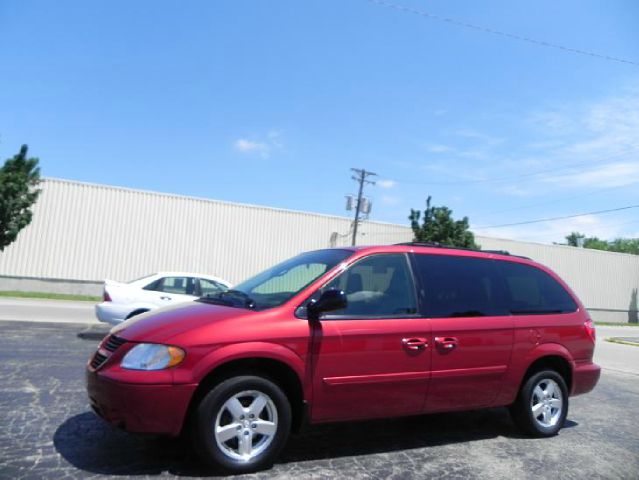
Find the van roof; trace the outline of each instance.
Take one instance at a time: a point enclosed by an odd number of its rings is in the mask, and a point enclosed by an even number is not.
[[[386,247],[393,246],[415,247],[422,248],[455,250],[480,253],[496,255],[500,255],[524,259],[527,260],[532,260],[531,258],[524,256],[511,254],[511,253],[505,250],[487,250],[477,249],[447,245],[436,242],[404,242],[391,245],[386,245]],[[346,247],[347,249],[360,250],[383,247],[382,245],[373,246],[372,244],[367,246],[362,246]]]

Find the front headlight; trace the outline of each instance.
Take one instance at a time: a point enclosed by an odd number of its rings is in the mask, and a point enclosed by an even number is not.
[[[147,344],[143,343],[137,345],[128,352],[121,361],[121,367],[125,369],[138,370],[160,370],[176,366],[181,363],[185,356],[185,351],[177,347],[158,344]]]

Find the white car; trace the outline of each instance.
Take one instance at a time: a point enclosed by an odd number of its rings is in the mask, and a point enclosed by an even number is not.
[[[175,272],[162,272],[140,278],[127,283],[122,283],[110,280],[105,280],[103,296],[103,302],[95,306],[96,316],[100,321],[114,325],[134,316],[145,312],[165,306],[192,301],[202,296],[228,290],[232,285],[227,281],[210,275]]]

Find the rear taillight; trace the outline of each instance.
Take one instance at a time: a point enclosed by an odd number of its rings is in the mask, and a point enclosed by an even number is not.
[[[109,294],[105,289],[103,292],[103,301],[106,302],[111,302],[112,300]]]
[[[584,328],[585,327],[587,333],[593,342],[594,343],[596,339],[596,333],[595,326],[592,320],[588,319],[584,324]]]

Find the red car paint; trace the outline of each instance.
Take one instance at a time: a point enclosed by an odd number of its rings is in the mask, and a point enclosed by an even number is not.
[[[514,401],[527,371],[535,361],[546,358],[565,366],[570,395],[586,393],[595,387],[601,370],[593,363],[594,333],[587,311],[563,281],[547,268],[527,259],[493,253],[406,245],[351,248],[352,254],[341,264],[321,276],[281,306],[259,311],[196,302],[147,314],[111,332],[123,342],[113,353],[105,349],[110,335],[100,344],[99,351],[106,359],[96,368],[87,367],[88,392],[93,409],[108,421],[133,432],[179,435],[199,387],[220,368],[242,359],[256,359],[255,365],[269,360],[288,370],[297,383],[311,423],[417,414],[509,405]],[[573,313],[442,318],[433,318],[420,314],[411,318],[361,319],[310,322],[296,315],[296,310],[321,287],[363,257],[388,253],[481,258],[533,266],[546,272],[568,291],[578,308]],[[184,361],[176,367],[155,371],[126,370],[119,365],[126,352],[141,342],[179,346],[187,353]]]

